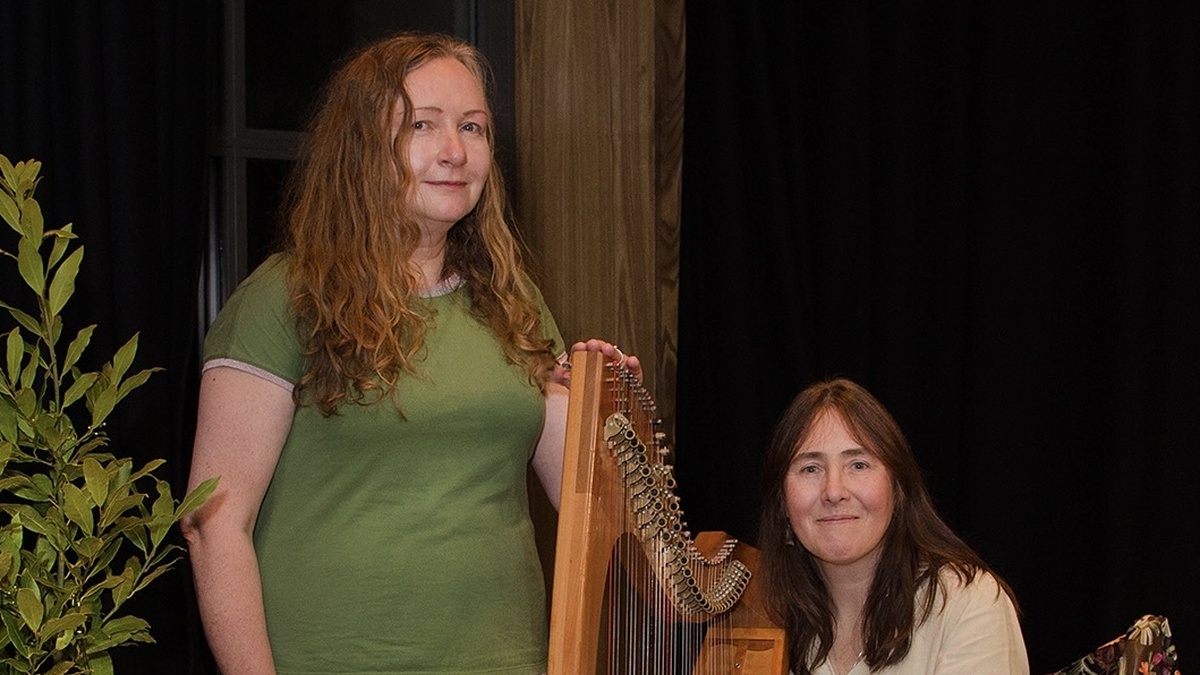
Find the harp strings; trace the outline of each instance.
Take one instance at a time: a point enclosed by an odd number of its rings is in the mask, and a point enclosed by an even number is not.
[[[601,671],[609,675],[709,675],[734,672],[735,655],[722,643],[710,644],[703,661],[699,657],[707,630],[720,632],[730,619],[725,606],[713,607],[701,589],[720,589],[724,577],[743,584],[740,576],[726,574],[733,545],[732,541],[702,555],[695,547],[683,521],[669,459],[670,451],[656,404],[641,383],[626,370],[608,364],[604,367],[611,424],[615,417],[617,426],[607,444],[619,478],[609,482],[609,519],[618,534],[608,569],[606,667]]]

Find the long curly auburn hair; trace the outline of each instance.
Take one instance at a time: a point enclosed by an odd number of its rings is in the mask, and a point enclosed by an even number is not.
[[[283,205],[284,249],[289,258],[288,288],[308,366],[293,392],[298,404],[313,403],[328,417],[343,403],[370,403],[396,395],[396,383],[402,374],[415,375],[429,320],[421,302],[419,274],[409,262],[420,240],[420,230],[407,205],[413,179],[405,151],[413,123],[411,102],[406,91],[406,75],[435,58],[450,57],[461,61],[488,92],[491,72],[481,52],[460,39],[442,34],[401,33],[371,44],[351,57],[332,77],[309,125],[298,161],[285,186]],[[534,289],[523,262],[523,246],[512,229],[502,176],[494,161],[477,205],[448,232],[443,280],[457,274],[466,288],[473,314],[496,334],[509,361],[523,366],[534,384],[543,385],[554,364],[553,345],[541,335],[541,320]],[[398,138],[391,138],[393,115],[399,101],[403,112]],[[494,128],[487,126],[488,145],[494,149]]]

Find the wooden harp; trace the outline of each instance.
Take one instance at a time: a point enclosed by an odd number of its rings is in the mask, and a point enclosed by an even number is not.
[[[567,429],[551,603],[548,675],[708,675],[713,674],[786,675],[783,631],[767,620],[754,576],[758,551],[721,533],[706,532],[692,538],[683,521],[670,464],[665,461],[666,446],[652,398],[630,373],[609,363],[597,352],[577,351],[572,357]]]

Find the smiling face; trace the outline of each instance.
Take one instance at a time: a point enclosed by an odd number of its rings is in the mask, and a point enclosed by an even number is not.
[[[786,474],[784,489],[788,517],[794,533],[802,546],[811,553],[825,571],[831,566],[864,566],[873,573],[893,513],[895,500],[891,475],[882,462],[852,437],[838,413],[827,410],[820,413],[807,436],[796,452]]]
[[[412,124],[403,149],[413,178],[410,210],[426,237],[443,238],[446,232],[475,208],[490,172],[492,159],[488,128],[490,118],[482,84],[460,61],[452,57],[440,57],[423,64],[406,75],[406,88],[412,107]],[[399,134],[399,125],[403,119],[401,101],[394,116],[393,139]]]

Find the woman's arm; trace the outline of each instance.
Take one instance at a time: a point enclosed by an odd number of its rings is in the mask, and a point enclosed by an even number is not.
[[[560,502],[564,446],[565,442],[569,378],[569,369],[559,366],[551,381],[547,383],[545,391],[545,416],[542,434],[538,442],[532,462],[536,474],[551,503],[557,510]],[[627,369],[641,381],[642,371],[640,361],[636,356],[624,354],[617,346],[602,340],[592,339],[585,342],[576,342],[570,351],[599,351],[608,359]]]
[[[545,416],[542,434],[535,449],[532,464],[536,474],[552,505],[558,510],[560,502],[564,446],[565,442],[568,395],[568,388],[555,382],[547,382],[545,389]]]
[[[989,573],[980,572],[973,583],[950,590],[950,598],[941,614],[936,637],[930,636],[931,640],[941,640],[934,667],[926,670],[937,675],[1028,675],[1030,670],[1020,625],[1014,606]],[[912,651],[918,651],[916,641]]]
[[[211,651],[224,675],[275,675],[275,670],[267,635],[258,567],[252,537],[259,509],[293,420],[294,406],[290,391],[257,376],[225,366],[205,371],[200,388],[197,426],[188,491],[209,477],[220,476],[216,491],[206,504],[183,520],[182,529],[188,545],[202,620]]]

